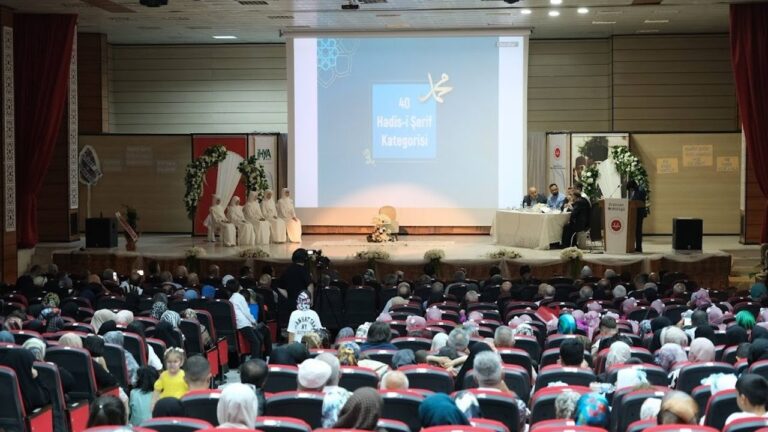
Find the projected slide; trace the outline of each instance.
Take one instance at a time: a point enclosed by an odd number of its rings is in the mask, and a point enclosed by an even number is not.
[[[404,208],[437,208],[492,209],[511,206],[519,202],[525,188],[525,36],[469,36],[465,37],[423,37],[293,38],[293,121],[291,129],[295,147],[292,176],[297,208],[376,208],[384,204]]]

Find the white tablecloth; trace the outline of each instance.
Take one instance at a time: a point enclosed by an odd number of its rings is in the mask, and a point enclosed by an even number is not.
[[[563,227],[567,224],[571,213],[538,213],[509,210],[498,210],[495,216],[492,229],[497,244],[535,249],[549,249],[550,243],[559,243],[561,240]]]

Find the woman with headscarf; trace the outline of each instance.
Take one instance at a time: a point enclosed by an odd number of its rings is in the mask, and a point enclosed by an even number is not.
[[[237,383],[226,386],[221,393],[217,407],[217,417],[219,424],[218,428],[254,429],[258,410],[258,401],[255,393],[252,388],[244,384]]]
[[[423,317],[416,315],[409,315],[406,320],[406,331],[408,337],[432,338],[432,334],[427,328],[427,320]]]
[[[746,310],[740,310],[735,316],[736,324],[748,330],[752,329],[755,326],[756,322],[754,315],[750,311]]]
[[[447,345],[448,339],[449,339],[448,334],[442,332],[437,334],[432,338],[432,342],[430,352],[437,353],[442,348]]]
[[[322,324],[317,312],[311,309],[310,294],[306,291],[301,291],[297,297],[296,308],[290,315],[287,329],[289,342],[299,342],[305,334],[315,332],[322,328]]]
[[[22,345],[22,347],[30,351],[37,361],[45,362],[45,355],[47,347],[45,342],[37,338],[29,338]],[[57,365],[61,381],[63,391],[65,395],[75,386],[75,380],[71,373]],[[52,391],[49,387],[49,392]]]
[[[559,316],[557,323],[557,332],[561,334],[574,334],[576,330],[576,321],[573,315],[566,313]]]
[[[104,341],[100,337],[91,335],[82,340],[82,348],[86,349],[90,353],[97,385],[98,389],[102,389],[118,385],[118,382],[112,374],[108,370],[104,357]]]
[[[261,203],[261,207],[262,213],[267,221],[270,223],[271,237],[271,241],[274,243],[285,243],[287,232],[285,223],[278,215],[272,191],[268,190],[264,192],[264,197]]]
[[[343,342],[338,348],[337,352],[337,356],[342,366],[357,366],[360,353],[360,348],[358,344],[354,342]]]
[[[177,348],[183,348],[183,342],[180,334],[169,321],[163,320],[158,323],[155,327],[154,337],[161,340],[166,344],[166,348],[176,347]]]
[[[443,393],[438,393],[430,396],[423,400],[420,405],[418,411],[420,420],[423,428],[435,426],[452,425],[452,426],[461,425],[470,425],[469,421],[448,395]]]
[[[126,332],[131,333],[136,335],[140,338],[141,342],[145,347],[145,351],[147,355],[147,360],[146,358],[147,365],[153,368],[158,371],[163,369],[163,365],[162,362],[153,349],[147,344],[143,324],[137,321],[135,321],[130,324],[126,327]]]
[[[100,327],[98,332],[97,333],[96,331],[97,335],[102,336],[109,332],[118,330],[118,327],[115,321],[110,320],[103,323]]]
[[[669,343],[673,343],[678,345],[683,348],[688,347],[688,336],[683,330],[678,327],[674,326],[670,326],[662,329],[660,337],[660,342],[662,346]]]
[[[208,330],[204,325],[200,325],[200,332],[205,349],[212,348],[214,344],[212,339]],[[197,312],[193,309],[188,309],[183,310],[182,314],[184,319],[192,321],[199,323]]]
[[[354,391],[341,410],[339,416],[338,420],[333,427],[337,429],[343,429],[376,430],[377,423],[382,414],[383,406],[383,399],[376,389],[368,387],[363,387]]]
[[[609,424],[610,414],[609,408],[610,406],[606,398],[598,393],[589,393],[581,396],[577,403],[575,421],[577,425],[591,426],[603,428],[607,428]]]
[[[163,314],[168,310],[166,302],[159,301],[155,301],[152,305],[150,316],[155,319],[160,320]]]
[[[54,293],[49,293],[44,296],[42,303],[44,307],[41,311],[38,317],[39,320],[45,323],[45,332],[53,333],[59,331],[64,327],[65,323],[61,316],[61,311],[59,308],[60,300],[58,295]]]
[[[612,366],[616,365],[623,364],[630,360],[631,356],[631,347],[626,343],[622,341],[615,341],[610,345],[609,350],[606,356],[605,363],[605,370],[608,371]]]
[[[134,321],[134,313],[129,310],[121,310],[117,312],[115,320],[116,324],[121,327],[126,327]]]
[[[269,364],[292,365],[297,365],[301,363],[309,357],[309,352],[305,346],[298,342],[294,342],[279,346],[272,350],[272,352],[269,358]]]
[[[688,357],[688,361],[693,363],[698,362],[711,362],[715,361],[715,352],[716,350],[714,345],[708,338],[698,337],[691,342]]]
[[[270,244],[270,224],[266,219],[262,212],[258,199],[258,192],[252,191],[248,193],[247,201],[243,208],[243,213],[246,220],[253,226],[255,234],[255,240],[256,244]]]
[[[733,325],[729,327],[725,330],[727,345],[729,347],[733,346],[737,346],[742,343],[749,341],[748,332],[742,327],[737,325]]]
[[[180,399],[172,397],[166,397],[158,400],[155,404],[152,410],[152,417],[186,417],[187,415],[185,408]]]
[[[91,320],[91,324],[94,329],[94,332],[98,334],[100,328],[102,324],[108,321],[116,321],[116,314],[108,309],[101,309],[95,312]]]
[[[131,385],[136,384],[137,372],[140,366],[137,361],[131,353],[124,349],[124,334],[120,331],[110,331],[105,334],[104,337],[105,342],[111,344],[118,346],[124,352],[128,374]]]
[[[229,221],[235,225],[237,233],[237,245],[242,246],[252,246],[256,244],[256,237],[253,225],[246,219],[243,212],[243,208],[240,204],[240,197],[235,195],[232,198],[229,205],[226,210],[226,215]]]
[[[283,221],[286,227],[287,237],[290,242],[297,243],[301,243],[302,227],[301,221],[296,216],[294,203],[290,196],[290,190],[287,188],[283,188],[282,192],[282,196],[277,203],[277,211],[278,215]]]
[[[477,342],[472,345],[469,350],[469,354],[458,373],[455,382],[456,390],[463,390],[465,378],[467,373],[474,368],[474,360],[479,353],[487,351],[492,351],[492,348],[488,345],[482,342]]]
[[[670,380],[670,387],[674,388],[676,384],[676,380],[679,374],[679,371],[682,364],[688,361],[688,357],[683,349],[679,344],[669,343],[662,346],[656,354],[655,362],[667,372]]]
[[[49,403],[50,397],[43,384],[37,380],[37,372],[33,367],[35,358],[32,352],[25,349],[11,349],[0,353],[0,365],[9,367],[15,371],[25,409],[28,413]]]

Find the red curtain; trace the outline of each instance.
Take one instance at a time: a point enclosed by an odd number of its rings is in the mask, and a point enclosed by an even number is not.
[[[37,197],[50,163],[68,96],[69,70],[77,17],[73,15],[15,14],[14,19],[14,63],[17,199],[17,235],[19,248],[32,248],[38,243],[37,215]]]
[[[730,23],[731,55],[736,87],[738,104],[747,147],[761,192],[766,196],[761,237],[762,244],[768,242],[768,3],[730,5]]]

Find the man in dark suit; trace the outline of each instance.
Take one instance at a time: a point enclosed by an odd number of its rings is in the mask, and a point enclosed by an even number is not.
[[[642,188],[633,180],[629,180],[626,185],[629,200],[634,201],[638,201],[641,205],[637,208],[635,240],[635,252],[643,252],[642,247],[643,233],[642,235],[643,220],[648,214],[648,210],[645,205],[647,197],[646,191]]]
[[[569,221],[564,227],[562,239],[561,243],[562,247],[569,247],[574,245],[576,241],[574,234],[589,229],[590,225],[590,219],[591,207],[588,201],[580,195],[575,190],[572,194],[572,209]]]
[[[523,207],[531,207],[536,204],[546,204],[547,202],[546,197],[538,193],[536,187],[531,187],[528,189],[528,193],[523,199]]]

